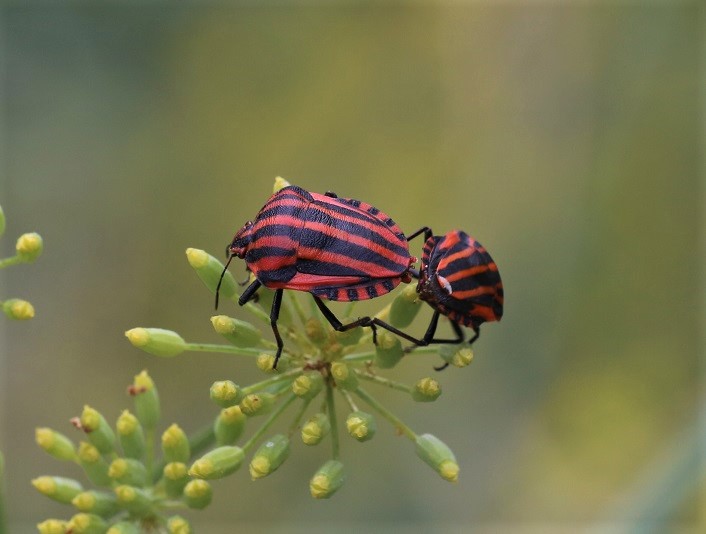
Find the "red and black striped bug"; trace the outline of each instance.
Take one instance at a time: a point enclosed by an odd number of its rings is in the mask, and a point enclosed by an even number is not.
[[[342,331],[359,326],[374,327],[381,322],[376,318],[364,317],[344,326],[321,300],[344,301],[368,300],[390,292],[401,282],[410,282],[412,277],[411,268],[417,259],[410,256],[407,239],[391,218],[373,206],[357,200],[341,198],[329,192],[324,195],[309,192],[296,186],[287,186],[271,196],[253,221],[249,221],[238,231],[228,248],[229,262],[234,257],[243,258],[256,279],[240,295],[238,303],[242,305],[253,299],[261,285],[275,290],[270,316],[270,322],[278,346],[275,358],[275,369],[283,348],[283,343],[277,326],[283,291],[287,289],[310,292],[317,305],[334,329]],[[414,339],[388,325],[383,325],[409,340]],[[216,294],[216,307],[218,303],[218,288]]]

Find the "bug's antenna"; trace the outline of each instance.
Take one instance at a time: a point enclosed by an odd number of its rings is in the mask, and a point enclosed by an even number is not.
[[[234,254],[230,254],[228,259],[222,272],[217,285],[215,293],[215,309],[218,310],[219,298],[219,291],[224,277],[231,261],[235,255]]]

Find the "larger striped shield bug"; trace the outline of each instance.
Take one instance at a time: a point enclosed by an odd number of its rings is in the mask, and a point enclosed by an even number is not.
[[[283,349],[283,343],[277,325],[284,288],[312,293],[317,305],[334,329],[342,331],[358,326],[371,326],[374,330],[377,318],[364,317],[344,326],[321,300],[342,301],[366,300],[388,293],[401,282],[411,282],[411,268],[417,259],[410,256],[407,239],[391,218],[377,208],[357,200],[337,197],[334,193],[318,194],[309,192],[297,186],[288,186],[273,194],[253,220],[246,223],[235,235],[227,250],[230,260],[234,257],[243,258],[256,279],[243,291],[238,303],[243,305],[253,299],[261,285],[275,291],[270,316],[270,322],[277,344],[275,367]],[[411,340],[408,336],[392,328],[395,332]]]

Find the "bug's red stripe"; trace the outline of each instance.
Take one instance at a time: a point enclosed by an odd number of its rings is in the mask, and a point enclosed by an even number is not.
[[[467,299],[483,295],[493,295],[496,291],[495,287],[491,286],[481,286],[475,289],[460,291],[455,291],[450,295],[458,300]]]
[[[497,266],[493,263],[487,264],[470,267],[466,269],[457,271],[445,277],[447,281],[452,282],[466,278],[472,277],[489,271],[497,271]]]
[[[389,227],[378,224],[378,220],[366,213],[363,214],[367,220],[362,220],[358,217],[347,213],[337,212],[333,216],[329,214],[319,205],[311,204],[308,211],[314,211],[328,215],[333,217],[336,223],[346,223],[351,226],[349,232],[354,233],[362,234],[361,230],[364,229],[379,236],[382,240],[403,246],[407,243],[398,237]],[[307,213],[308,220],[316,220],[316,215]],[[346,210],[352,210],[351,206],[345,206]]]
[[[316,261],[333,264],[343,265],[350,268],[366,273],[375,272],[377,277],[391,277],[400,275],[400,271],[389,269],[385,269],[373,262],[363,261],[341,254],[334,253],[325,249],[309,247],[304,247],[300,245],[298,250],[301,257],[309,257],[316,258]]]

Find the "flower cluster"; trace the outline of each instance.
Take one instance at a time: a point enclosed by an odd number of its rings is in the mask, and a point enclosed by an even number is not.
[[[29,263],[33,262],[41,255],[43,248],[43,241],[39,234],[33,232],[23,234],[17,239],[15,255],[0,260],[0,269],[13,265],[21,263]],[[33,318],[35,313],[34,309],[31,303],[25,300],[18,298],[11,298],[4,300],[0,300],[0,306],[7,317],[17,320],[25,320]],[[4,234],[6,223],[5,215],[0,205],[0,237]]]

